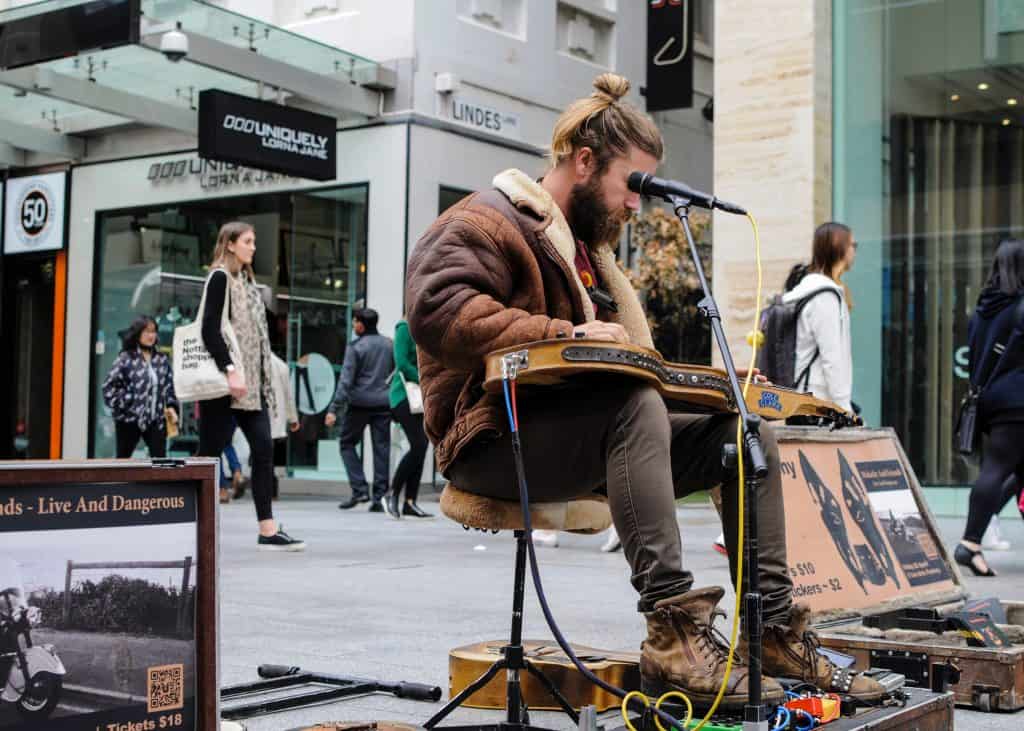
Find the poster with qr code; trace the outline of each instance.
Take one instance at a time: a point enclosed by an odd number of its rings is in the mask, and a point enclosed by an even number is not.
[[[0,689],[0,729],[46,731],[155,731],[162,729],[197,729],[196,581],[200,567],[197,522],[198,497],[195,485],[166,479],[141,482],[58,482],[0,486]]]

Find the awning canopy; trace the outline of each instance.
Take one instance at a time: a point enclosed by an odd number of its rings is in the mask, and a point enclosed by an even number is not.
[[[75,159],[83,156],[85,135],[101,133],[105,129],[132,124],[172,129],[196,136],[198,93],[210,87],[309,109],[347,120],[376,116],[380,107],[381,68],[374,62],[292,32],[198,0],[48,0],[0,12],[0,46],[17,42],[17,34],[3,31],[42,28],[64,10],[87,18],[90,10],[107,10],[121,2],[131,16],[132,40],[109,47],[76,50],[71,55],[15,67],[0,68],[0,167],[24,165],[26,151],[60,159]],[[179,30],[188,38],[188,53],[179,62],[172,61],[160,50],[163,34]],[[29,38],[22,45],[40,45],[38,39]]]

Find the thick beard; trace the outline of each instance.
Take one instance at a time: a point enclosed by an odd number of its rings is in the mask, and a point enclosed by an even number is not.
[[[602,196],[600,182],[597,176],[593,176],[588,183],[574,185],[570,194],[569,209],[569,217],[574,235],[590,247],[596,247],[603,244],[617,241],[628,216],[627,212],[613,214],[605,204]]]

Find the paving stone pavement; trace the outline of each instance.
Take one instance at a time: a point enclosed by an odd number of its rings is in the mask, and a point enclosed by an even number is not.
[[[295,665],[317,671],[395,681],[403,680],[440,685],[447,695],[447,655],[452,647],[506,636],[510,612],[513,551],[512,535],[468,532],[447,520],[395,520],[359,509],[338,511],[335,499],[287,497],[274,507],[289,532],[310,544],[305,554],[257,553],[253,506],[248,499],[220,508],[221,685],[255,680],[259,663]],[[612,650],[637,649],[645,633],[622,554],[600,553],[601,536],[562,535],[559,548],[538,548],[545,589],[557,621],[572,642]],[[245,720],[248,731],[277,731],[326,720],[394,720],[421,724],[440,706],[377,694],[322,706]],[[688,505],[677,510],[688,563],[699,584],[728,584],[726,560],[710,549],[719,528],[716,514],[706,506]],[[965,578],[973,595],[1024,600],[1024,562],[1012,551],[988,555],[999,579]],[[1024,728],[1024,714],[985,714],[957,709],[956,729],[971,731]],[[524,637],[550,638],[532,588],[528,588]],[[499,712],[459,710],[447,723],[500,722]],[[1003,519],[1003,534],[1020,550],[1024,550],[1024,522]],[[575,728],[564,716],[534,712],[533,723],[557,729]],[[958,538],[963,519],[940,518],[942,534],[950,546]],[[606,716],[608,728],[620,725],[613,713]],[[436,514],[437,503],[422,504]]]

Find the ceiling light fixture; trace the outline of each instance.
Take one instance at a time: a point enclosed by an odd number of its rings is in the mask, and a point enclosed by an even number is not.
[[[960,99],[960,95],[956,93],[955,93],[950,96],[950,101],[955,102],[959,101]]]
[[[1006,118],[1002,119],[1002,125],[1004,126],[1008,126],[1011,124],[1011,120],[1009,118]]]
[[[985,91],[989,89],[989,84],[985,82],[982,82],[977,85],[977,89],[981,91]]]
[[[1006,100],[1006,102],[1008,106],[1015,106],[1018,104],[1018,100],[1015,98],[1010,98]]]

